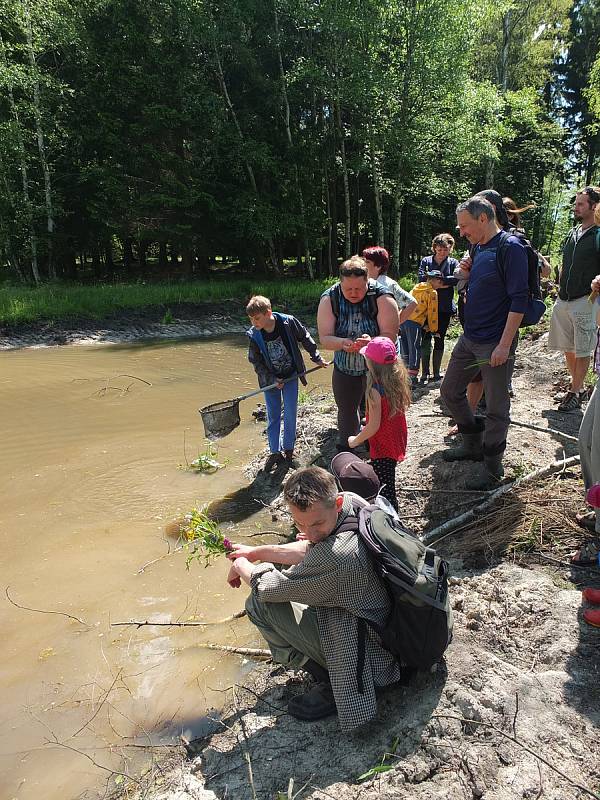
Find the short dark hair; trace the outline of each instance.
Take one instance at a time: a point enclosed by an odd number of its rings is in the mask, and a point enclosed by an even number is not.
[[[492,189],[486,189],[477,193],[476,196],[481,197],[488,201],[493,207],[497,223],[504,229],[507,230],[510,228],[510,220],[501,195],[496,191]]]
[[[591,206],[600,202],[600,187],[592,186],[587,186],[575,193],[578,195],[584,194],[588,197],[588,201]]]
[[[459,204],[456,209],[456,214],[467,212],[473,219],[477,219],[482,214],[484,214],[488,220],[492,221],[496,219],[496,217],[493,204],[480,195],[475,195],[464,202]]]
[[[378,246],[371,246],[373,247],[365,248],[362,252],[362,258],[366,260],[371,261],[379,268],[381,273],[387,272],[390,262],[389,252],[385,248]]]
[[[433,253],[435,253],[435,246],[447,246],[451,251],[454,247],[455,241],[451,234],[447,233],[442,233],[437,235],[433,238],[431,248]]]
[[[301,510],[305,511],[316,503],[321,503],[326,506],[334,506],[339,492],[335,477],[324,469],[312,466],[295,471],[286,482],[284,488],[284,498],[287,503]]]

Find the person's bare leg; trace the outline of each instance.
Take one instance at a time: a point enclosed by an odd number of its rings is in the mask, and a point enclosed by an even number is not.
[[[484,385],[482,379],[480,381],[469,383],[467,387],[467,399],[474,414],[484,392]]]
[[[570,391],[572,391],[574,386],[575,358],[574,352],[565,352],[564,354],[568,371],[570,375],[571,381],[569,388]]]
[[[589,368],[590,356],[584,357],[574,357],[574,370],[572,374],[572,390],[575,392],[580,392],[583,388],[585,377]]]

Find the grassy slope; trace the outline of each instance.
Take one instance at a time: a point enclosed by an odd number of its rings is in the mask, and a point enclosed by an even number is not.
[[[182,283],[157,283],[107,284],[94,286],[67,284],[48,284],[38,288],[8,285],[0,285],[0,324],[15,325],[40,321],[85,318],[101,319],[119,312],[153,306],[168,306],[180,303],[197,303],[239,300],[241,314],[247,299],[253,294],[262,294],[271,298],[275,307],[282,303],[293,306],[317,305],[321,292],[332,283],[331,279],[309,281],[285,277],[278,280],[224,279],[214,279]],[[409,276],[405,276],[399,282],[409,290],[415,281]]]

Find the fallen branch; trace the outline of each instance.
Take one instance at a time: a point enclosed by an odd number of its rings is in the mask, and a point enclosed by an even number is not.
[[[517,745],[533,756],[559,775],[564,779],[572,786],[594,798],[600,800],[600,795],[583,785],[576,782],[546,759],[537,752],[513,736],[507,733],[493,724],[481,721],[472,720],[461,716],[445,714],[434,714],[430,719],[452,719],[462,723],[485,727],[494,731]]]
[[[573,456],[550,464],[525,475],[517,480],[503,485],[494,491],[482,502],[471,509],[424,534],[421,537],[422,542],[427,545],[435,544],[452,533],[475,520],[481,513],[486,510],[502,495],[521,485],[549,475],[579,463],[579,456]]]
[[[553,428],[538,426],[533,424],[511,419],[509,424],[513,425],[560,436],[568,441],[578,442],[578,438]],[[445,414],[442,412],[434,412],[432,413],[419,414],[419,418],[432,417],[444,417],[449,418],[449,415]]]
[[[136,574],[142,574],[145,570],[148,567],[183,550],[186,545],[185,544],[179,546],[173,550],[170,550],[166,553],[146,563],[139,568]]]
[[[12,599],[9,593],[9,587],[7,586],[5,590],[6,597],[11,604],[19,609],[26,610],[37,613],[60,615],[74,620],[88,628],[91,627],[90,625],[78,617],[67,613],[51,610],[44,610],[25,606],[18,603]]]
[[[269,649],[237,647],[208,643],[201,643],[197,645],[197,647],[240,655],[251,657],[263,660],[270,660],[272,656]]]
[[[177,622],[159,622],[134,620],[114,622],[110,623],[110,627],[123,626],[128,626],[132,625],[138,627],[147,626],[170,627],[201,627],[224,624],[246,616],[246,610],[244,609],[230,616],[220,620],[204,622],[199,621]]]
[[[569,441],[578,442],[578,438],[574,436],[564,433],[556,429],[540,426],[525,422],[511,419],[510,424],[513,425],[547,433],[557,435]]]

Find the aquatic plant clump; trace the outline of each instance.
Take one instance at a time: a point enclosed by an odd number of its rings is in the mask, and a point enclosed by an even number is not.
[[[187,547],[190,551],[186,560],[186,566],[188,570],[192,560],[203,561],[206,568],[217,557],[228,553],[233,549],[231,541],[225,537],[218,524],[206,514],[205,506],[200,509],[194,509],[185,516],[185,523],[182,529],[182,536],[188,543]]]

